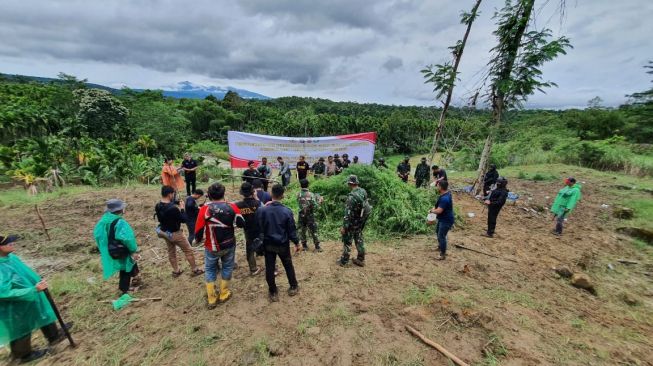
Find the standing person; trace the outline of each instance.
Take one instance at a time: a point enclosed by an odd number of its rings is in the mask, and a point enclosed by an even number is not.
[[[325,176],[326,172],[326,166],[324,162],[326,160],[322,157],[318,158],[318,162],[314,163],[311,169],[313,172],[315,179],[319,179]]]
[[[447,234],[454,224],[455,219],[454,217],[453,202],[451,192],[448,191],[448,181],[442,180],[438,185],[439,193],[440,195],[436,203],[435,207],[430,210],[431,213],[436,213],[438,221],[436,227],[436,231],[440,254],[439,260],[446,260],[447,240]]]
[[[209,309],[215,308],[218,302],[225,302],[230,299],[232,294],[229,288],[229,281],[231,280],[235,262],[236,243],[235,238],[235,227],[244,227],[245,221],[237,205],[232,203],[227,203],[224,197],[226,188],[220,183],[214,183],[207,189],[210,202],[201,208],[196,223],[196,233],[205,227],[205,278],[207,294],[207,305]],[[215,283],[217,279],[217,272],[220,268],[219,260],[221,264],[221,277],[219,285],[219,292],[216,292]]]
[[[254,179],[260,178],[261,176],[259,172],[255,167],[255,162],[251,160],[249,160],[247,164],[248,164],[248,169],[243,172],[242,177],[242,181],[247,182],[251,184],[252,183]]]
[[[296,167],[297,175],[298,180],[306,179],[310,168],[309,164],[305,161],[305,157],[303,155],[299,157],[299,161],[296,163]]]
[[[282,185],[276,184],[272,187],[272,201],[267,205],[257,211],[256,217],[260,231],[259,238],[263,243],[265,254],[266,281],[268,285],[270,301],[274,302],[278,301],[278,292],[275,280],[275,271],[276,259],[277,255],[284,266],[289,284],[288,296],[295,296],[299,289],[292,260],[289,243],[292,241],[295,245],[296,252],[299,250],[299,240],[297,236],[295,223],[292,211],[283,205],[281,201],[284,197],[285,188]]]
[[[165,241],[167,246],[169,261],[173,270],[172,276],[177,277],[184,272],[180,269],[177,260],[176,248],[179,247],[183,252],[192,270],[192,276],[201,275],[204,271],[197,266],[193,252],[186,236],[184,236],[181,225],[184,220],[179,207],[179,202],[176,198],[176,194],[174,188],[169,186],[163,186],[161,190],[161,201],[155,205],[155,215],[159,222],[157,229],[157,236]],[[200,229],[196,228],[196,232]]]
[[[259,177],[261,178],[262,185],[262,189],[267,192],[269,180],[271,179],[272,171],[269,165],[268,164],[267,157],[263,157],[261,160],[261,164],[259,165],[257,169],[259,173]]]
[[[339,154],[334,154],[335,171],[335,175],[339,175],[341,173],[343,168],[341,159],[340,158]]]
[[[199,207],[203,206],[198,204],[198,200],[205,195],[202,189],[195,189],[190,196],[186,197],[185,201],[184,210],[186,215],[185,220],[188,231],[188,242],[192,245],[196,238],[195,235],[195,225],[199,211]],[[203,234],[203,230],[200,230],[197,237],[196,244],[202,241]]]
[[[262,205],[268,204],[266,203],[272,200],[270,194],[262,189],[263,185],[263,184],[260,179],[255,179],[252,184],[253,189],[254,188],[256,195],[257,199],[261,202]]]
[[[137,255],[138,249],[136,238],[132,228],[129,224],[123,217],[127,205],[122,201],[118,199],[111,199],[106,202],[106,208],[103,215],[95,226],[93,234],[100,254],[103,271],[103,279],[106,280],[118,272],[119,274],[119,289],[122,294],[128,293],[132,286],[137,286],[140,282],[138,265],[136,260],[139,256]],[[119,242],[126,248],[121,255],[112,254],[109,247],[110,242],[115,242]]]
[[[344,153],[342,159],[342,168],[344,169],[348,168],[351,163],[351,162],[347,153]]]
[[[301,191],[297,195],[299,211],[298,215],[299,231],[299,237],[304,251],[308,249],[306,233],[308,230],[313,240],[316,252],[322,252],[318,236],[318,229],[314,215],[322,200],[322,198],[309,191],[309,181],[305,179],[300,180]]]
[[[358,164],[359,162],[359,158],[358,156],[354,156],[353,158],[353,162],[351,163],[355,164]]]
[[[430,175],[429,166],[426,161],[426,157],[422,157],[420,164],[417,165],[414,176],[416,183],[416,188],[425,187],[427,186],[430,179]]]
[[[386,165],[385,161],[386,160],[382,157],[378,159],[377,169],[378,168],[382,170],[384,169],[388,169],[390,168]]]
[[[282,185],[285,187],[290,183],[291,173],[290,169],[289,164],[284,162],[283,158],[279,156],[277,160],[279,164],[279,174],[277,174],[281,177],[282,181]]]
[[[555,229],[553,230],[553,234],[558,236],[562,235],[564,221],[577,205],[578,201],[581,197],[581,186],[576,183],[576,179],[572,177],[564,179],[565,186],[558,193],[551,208],[551,211],[554,215],[554,219],[556,222]]]
[[[251,276],[255,276],[261,272],[261,268],[257,265],[256,258],[256,253],[254,249],[254,240],[258,238],[259,235],[258,224],[255,218],[255,214],[258,209],[262,207],[262,203],[255,197],[254,190],[251,184],[246,182],[241,185],[240,192],[244,199],[235,203],[244,219],[244,232],[246,244],[246,256]]]
[[[196,188],[196,170],[198,169],[198,165],[196,161],[192,157],[190,153],[184,153],[184,159],[180,168],[184,172],[186,187],[187,196],[190,196]]]
[[[432,168],[433,178],[436,185],[439,185],[442,181],[446,181],[448,180],[446,171],[442,168],[441,168],[437,165],[433,165]]]
[[[327,177],[334,176],[336,173],[337,167],[334,160],[333,156],[328,156],[327,161],[326,167],[326,171]]]
[[[409,163],[409,157],[405,156],[404,160],[399,164],[398,165],[396,170],[398,175],[404,183],[407,183],[411,171],[411,167]]]
[[[161,182],[163,186],[168,186],[173,187],[176,193],[184,188],[184,183],[180,175],[178,169],[174,165],[174,159],[170,158],[165,158],[164,163],[161,174]]]
[[[495,164],[490,164],[489,166],[489,170],[485,173],[483,181],[483,195],[485,195],[489,194],[492,186],[496,183],[499,176],[499,172],[498,172]]]
[[[357,249],[357,257],[351,262],[360,267],[365,267],[365,251],[363,235],[363,231],[366,219],[365,208],[367,201],[367,193],[363,188],[359,187],[359,181],[356,175],[350,175],[347,182],[350,192],[347,198],[343,223],[340,232],[342,236],[343,246],[343,252],[341,257],[336,263],[342,266],[347,265],[350,257],[352,241],[354,241]]]
[[[58,328],[56,323],[57,319],[51,305],[42,291],[48,289],[48,283],[44,280],[29,267],[14,253],[17,236],[11,235],[9,236],[0,236],[0,345],[9,345],[12,358],[17,360],[21,363],[31,362],[42,357],[47,353],[47,349],[32,350],[31,337],[34,330],[40,329],[51,347],[64,339],[64,334]],[[73,323],[68,323],[65,328],[70,329]]]
[[[508,195],[507,184],[507,180],[503,177],[499,177],[496,181],[496,189],[492,190],[487,200],[483,201],[488,207],[487,233],[484,236],[491,238],[494,236],[496,225],[496,220],[500,211],[504,205],[506,201]]]

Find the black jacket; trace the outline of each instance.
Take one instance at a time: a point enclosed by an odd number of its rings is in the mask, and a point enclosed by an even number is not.
[[[295,244],[299,244],[294,217],[292,211],[276,200],[257,210],[256,217],[260,232],[259,236],[265,245],[289,245],[290,240]]]
[[[255,216],[258,209],[262,207],[260,203],[262,202],[255,198],[251,197],[249,198],[245,198],[241,201],[235,202],[236,206],[240,209],[241,214],[245,221],[244,230],[247,238],[252,240],[259,235],[258,224]]]
[[[242,174],[242,180],[251,184],[254,180],[261,177],[261,174],[257,171],[259,170],[253,169],[254,170],[246,169]]]
[[[160,224],[161,230],[168,232],[175,232],[179,231],[184,218],[178,206],[173,203],[167,203],[159,202],[155,207],[155,214]]]
[[[488,199],[490,202],[490,206],[494,207],[498,207],[500,208],[505,204],[508,194],[508,190],[505,188],[501,187],[497,187],[496,189],[491,192]]]

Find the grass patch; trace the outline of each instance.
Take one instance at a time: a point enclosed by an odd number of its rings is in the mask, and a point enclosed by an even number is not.
[[[633,209],[634,213],[634,217],[630,220],[625,220],[621,222],[634,226],[646,228],[653,229],[653,198],[651,199],[631,199],[627,200],[622,204],[625,206]]]
[[[517,292],[507,290],[499,288],[482,290],[484,296],[490,299],[497,300],[502,303],[509,303],[518,304],[524,307],[537,310],[542,309],[546,306],[536,301],[533,297],[528,294]]]
[[[434,300],[436,295],[440,292],[436,285],[432,285],[424,289],[421,289],[413,285],[406,292],[403,296],[403,303],[407,305],[425,305],[430,304]]]
[[[508,351],[499,335],[492,333],[489,337],[487,344],[483,350],[482,350],[484,357],[481,362],[476,364],[478,366],[497,366],[500,364],[500,360],[504,358],[508,355]]]
[[[302,335],[306,334],[307,329],[310,328],[317,326],[318,321],[315,317],[312,317],[301,320],[297,327],[297,331]]]
[[[580,318],[575,318],[571,320],[571,326],[576,329],[583,329],[586,327],[587,323],[584,319]]]

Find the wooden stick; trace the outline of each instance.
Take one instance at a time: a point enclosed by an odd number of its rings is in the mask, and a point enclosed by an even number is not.
[[[149,298],[134,298],[130,300],[130,302],[149,301],[160,301],[163,299],[160,297],[153,297]],[[105,303],[110,303],[114,301],[115,300],[98,300],[98,302]]]
[[[412,334],[418,338],[423,342],[428,345],[434,348],[458,365],[461,366],[469,366],[469,365],[451,353],[442,346],[434,342],[427,338],[418,331],[410,326],[405,324],[405,328]]]
[[[464,246],[459,244],[453,244],[456,248],[468,250],[474,252],[488,256],[495,258],[513,262],[518,264],[518,261],[513,259],[502,257],[497,256],[486,252],[467,247]]]
[[[617,261],[623,264],[638,264],[638,262],[626,259],[618,259]]]
[[[37,204],[35,204],[35,206],[36,212],[39,218],[42,225],[44,231],[46,235],[48,240],[51,240],[49,233],[43,218],[40,212],[40,210]]]

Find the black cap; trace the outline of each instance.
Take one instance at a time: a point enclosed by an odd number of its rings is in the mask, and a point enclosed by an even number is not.
[[[6,236],[0,236],[0,246],[7,245],[15,242],[18,240],[18,236],[16,235],[10,235]]]
[[[322,157],[321,157],[317,160],[322,162],[326,160]]]

